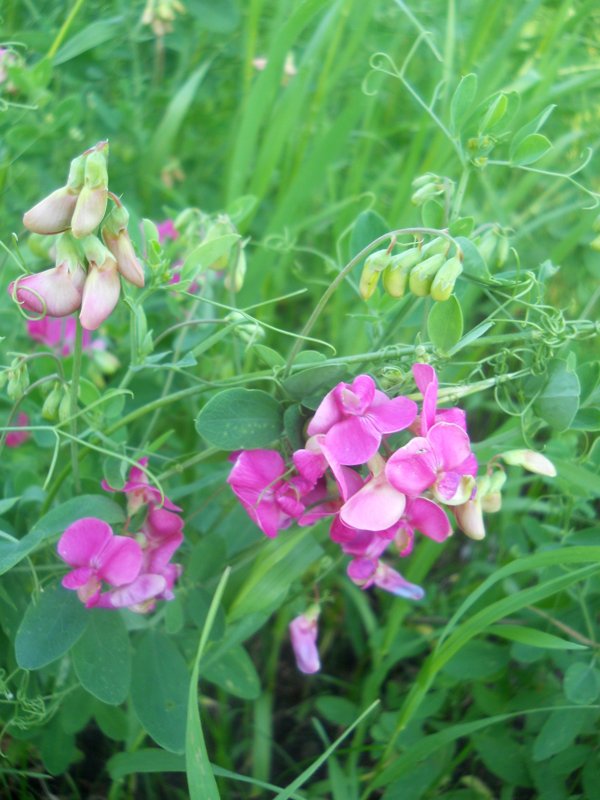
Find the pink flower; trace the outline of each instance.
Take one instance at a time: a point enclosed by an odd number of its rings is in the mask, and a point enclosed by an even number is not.
[[[318,608],[314,607],[303,614],[295,618],[289,625],[290,638],[298,669],[305,674],[312,674],[318,672],[321,667],[317,644],[318,630],[317,621],[319,614]]]
[[[376,559],[364,558],[355,558],[349,564],[347,570],[350,579],[363,590],[375,585],[397,596],[413,600],[419,600],[423,598],[425,593],[422,587],[409,582],[396,571],[383,562]]]
[[[82,295],[80,318],[81,325],[88,330],[96,330],[110,315],[118,303],[121,288],[117,263],[112,255],[106,249],[101,260],[96,261],[88,254],[89,268]]]
[[[175,227],[172,219],[167,219],[156,224],[159,238],[159,243],[163,244],[168,239],[175,240],[179,237],[179,233]]]
[[[417,427],[415,433],[426,436],[428,430],[437,422],[446,422],[453,423],[466,430],[466,415],[463,409],[455,408],[437,410],[438,380],[435,370],[429,364],[418,363],[413,365],[412,370],[416,385],[423,396],[422,414],[417,419],[413,428]]]
[[[382,392],[376,389],[374,380],[369,375],[358,375],[351,384],[341,383],[328,393],[319,406],[307,429],[308,435],[325,434],[325,445],[337,461],[343,465],[358,465],[366,462],[378,451],[383,435],[394,433],[410,426],[416,417],[417,407],[412,400],[402,397],[390,399]]]
[[[477,468],[477,463],[471,451],[469,438],[465,430],[453,423],[438,422],[428,430],[426,437],[416,437],[403,447],[399,448],[388,460],[385,471],[388,481],[399,491],[411,496],[416,496],[431,487],[435,498],[439,501],[452,505],[458,505],[470,498],[474,485],[474,475]]]
[[[29,337],[54,349],[63,356],[67,356],[73,352],[76,333],[76,321],[74,317],[58,318],[46,316],[40,320],[27,320],[27,329]],[[97,342],[92,345],[92,337],[89,331],[83,330],[82,345],[84,350],[101,345]]]
[[[8,291],[11,296],[15,296],[18,303],[26,310],[34,313],[56,317],[68,316],[80,307],[82,300],[84,283],[87,279],[81,264],[73,265],[63,262],[54,267],[41,272],[26,276],[10,283]]]
[[[279,531],[289,527],[293,519],[299,518],[306,509],[299,499],[313,487],[302,478],[283,480],[287,470],[283,457],[274,450],[257,449],[249,451],[241,451],[235,458],[234,466],[227,480],[249,516],[258,525],[265,535],[271,538],[276,537]]]
[[[138,460],[139,466],[133,466],[130,470],[127,481],[121,490],[113,489],[104,479],[101,483],[103,490],[110,492],[122,492],[126,494],[128,514],[132,515],[144,505],[150,505],[152,509],[162,504],[163,508],[172,512],[181,512],[181,508],[172,503],[167,497],[161,498],[161,492],[155,487],[149,484],[147,476],[141,467],[146,467],[148,463],[148,457],[144,457]]]
[[[98,604],[103,581],[115,587],[125,586],[137,578],[141,568],[143,559],[141,547],[134,539],[121,536],[115,536],[110,526],[100,519],[89,517],[76,521],[65,530],[57,545],[58,554],[66,563],[75,568],[63,578],[62,584],[66,589],[76,590],[80,599],[88,608]]]
[[[18,447],[26,441],[30,436],[29,431],[24,430],[22,431],[12,431],[7,433],[5,441],[7,447],[13,448]],[[26,427],[29,423],[29,416],[24,412],[20,412],[17,417],[16,422],[16,426],[21,427]]]

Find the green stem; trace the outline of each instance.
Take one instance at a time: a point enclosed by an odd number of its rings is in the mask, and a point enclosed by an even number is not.
[[[80,493],[81,489],[79,470],[78,446],[75,437],[77,437],[77,410],[79,386],[82,357],[82,347],[83,329],[78,319],[76,319],[76,332],[73,359],[73,366],[70,391],[70,414],[71,418],[70,429],[71,436],[74,437],[71,441],[71,455],[72,469],[76,493]]]
[[[399,229],[387,233],[374,240],[350,260],[335,277],[325,291],[311,314],[294,345],[287,360],[284,372],[284,376],[288,375],[295,359],[302,348],[305,340],[331,297],[339,286],[356,265],[360,263],[367,255],[379,245],[398,236],[423,234],[437,236],[441,235],[446,237],[456,244],[460,252],[460,248],[447,231],[425,227],[416,227]]]
[[[76,0],[76,1],[71,9],[52,44],[47,54],[47,58],[51,59],[55,56],[71,25],[75,17],[83,5],[86,0]]]

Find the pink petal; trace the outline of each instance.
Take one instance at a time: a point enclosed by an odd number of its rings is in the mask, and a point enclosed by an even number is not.
[[[307,435],[312,436],[322,433],[327,433],[332,426],[343,419],[343,415],[339,408],[334,395],[338,387],[335,387],[323,398],[307,428]]]
[[[243,451],[238,455],[233,468],[228,477],[227,481],[235,491],[236,488],[249,488],[260,492],[271,484],[280,479],[287,469],[282,457],[277,451],[258,449],[257,450]]]
[[[427,438],[435,454],[439,467],[445,471],[453,470],[471,455],[470,441],[466,431],[453,423],[440,422],[434,425],[427,434]]]
[[[325,443],[333,458],[343,465],[357,465],[365,463],[376,453],[381,442],[381,435],[369,419],[362,417],[349,417],[333,426],[326,435]]]
[[[412,496],[418,495],[434,483],[437,476],[437,466],[435,457],[428,439],[421,437],[415,437],[406,445],[399,449],[391,456],[386,465],[385,472],[388,481],[399,491]]]
[[[386,479],[385,475],[382,473],[369,481],[342,506],[340,513],[341,519],[345,524],[358,529],[372,531],[383,531],[395,524],[402,516],[405,508],[406,498],[404,494],[396,490]]]
[[[69,270],[67,264],[62,264],[53,268],[17,280],[16,299],[26,310],[41,314],[47,314],[53,317],[61,317],[69,315],[81,306],[85,272],[79,264],[73,271]],[[13,281],[8,288],[8,292],[12,295],[15,284]]]
[[[439,542],[444,541],[452,532],[452,527],[446,514],[440,506],[428,499],[420,497],[408,501],[405,516],[410,525],[433,540]]]
[[[464,410],[457,407],[450,407],[452,408],[438,410],[436,416],[436,421],[450,423],[457,425],[466,431],[467,427],[466,420],[466,413]]]
[[[298,669],[305,674],[312,674],[318,672],[321,667],[317,646],[318,628],[316,619],[309,619],[304,615],[300,615],[293,620],[289,626],[290,637]]]
[[[373,560],[365,558],[353,558],[347,566],[347,574],[354,583],[364,589],[372,585],[378,564],[377,560]]]
[[[138,542],[133,539],[122,536],[114,536],[105,546],[97,559],[97,574],[101,579],[114,586],[121,586],[129,583],[137,577],[140,571],[143,559],[141,547]]]
[[[338,515],[333,521],[330,530],[331,539],[341,545],[343,551],[349,555],[358,556],[370,559],[377,559],[388,547],[393,537],[390,531],[375,532],[371,531],[354,529],[344,524]]]
[[[131,583],[127,585],[104,594],[98,604],[101,607],[105,607],[120,608],[134,606],[143,603],[160,595],[167,587],[167,581],[162,575],[148,574],[143,574]]]
[[[94,571],[88,567],[80,567],[68,573],[63,578],[61,582],[64,588],[75,590],[86,585],[90,579],[94,576]]]
[[[180,534],[184,524],[180,516],[163,508],[159,509],[152,508],[149,513],[146,523],[150,537],[157,539],[162,539]]]
[[[342,383],[338,384],[333,391],[337,402],[342,414],[347,415],[357,416],[365,414],[372,403],[375,396],[375,381],[367,374],[357,376],[351,384]]]
[[[282,513],[275,503],[271,502],[261,502],[255,510],[245,506],[247,513],[260,528],[267,537],[274,538],[277,536],[279,531],[289,527],[291,519]]]
[[[58,541],[57,550],[59,555],[67,564],[77,567],[86,567],[91,565],[92,560],[100,554],[113,535],[111,527],[105,522],[97,518],[90,517],[80,519],[69,526]]]
[[[86,330],[96,330],[110,315],[118,303],[120,292],[120,280],[115,261],[111,258],[101,267],[91,265],[85,282],[81,304],[80,322]]]
[[[415,402],[405,397],[397,397],[391,400],[384,396],[385,400],[380,402],[374,402],[370,408],[368,414],[368,418],[373,422],[375,426],[381,433],[386,434],[397,432],[409,427],[415,420],[417,413],[417,406]]]
[[[382,562],[379,563],[374,580],[375,585],[395,595],[414,600],[419,600],[423,598],[425,594],[424,590],[419,586],[408,582],[401,574]]]

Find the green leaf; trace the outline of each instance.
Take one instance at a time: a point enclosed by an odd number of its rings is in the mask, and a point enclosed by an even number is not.
[[[594,431],[600,430],[600,408],[588,408],[580,408],[571,423],[571,428],[575,430]]]
[[[469,217],[461,217],[454,220],[450,223],[448,230],[450,235],[454,237],[469,237],[473,230],[475,221],[473,217],[467,216]]]
[[[283,387],[288,394],[295,400],[303,400],[312,398],[315,394],[320,393],[324,394],[343,378],[346,373],[345,367],[338,365],[321,365],[304,370],[293,374],[283,382]]]
[[[513,157],[517,148],[529,135],[537,133],[543,126],[556,107],[557,105],[553,104],[548,106],[533,120],[528,123],[518,130],[512,140],[510,147],[510,152],[509,157],[511,161],[515,161]]]
[[[549,362],[546,382],[544,387],[538,396],[534,404],[534,409],[537,414],[552,427],[559,431],[565,430],[569,427],[577,412],[579,407],[580,383],[572,365],[560,359],[553,359]]]
[[[207,61],[195,70],[175,94],[166,109],[162,119],[156,128],[149,146],[149,152],[147,157],[152,164],[153,169],[160,167],[177,148],[176,139],[184,119],[195,97],[198,88],[208,69],[211,62]]]
[[[231,604],[228,619],[231,622],[251,613],[263,610],[282,602],[288,592],[293,581],[300,577],[310,565],[323,555],[323,551],[307,528],[288,533],[280,539],[275,539],[265,543],[261,550],[261,557],[255,561],[249,575]]]
[[[530,646],[544,649],[571,650],[587,649],[587,647],[579,643],[570,641],[554,635],[524,626],[516,625],[500,625],[489,627],[488,633],[498,636],[505,639]]]
[[[261,692],[260,680],[254,664],[243,646],[239,645],[229,649],[221,655],[219,659],[206,666],[201,665],[201,672],[203,678],[219,686],[234,696],[249,700],[256,700]]]
[[[589,664],[581,662],[576,662],[568,667],[564,675],[563,688],[565,696],[569,701],[579,705],[588,705],[595,702],[600,694],[600,673],[593,663]]]
[[[114,781],[118,780],[130,774],[138,773],[171,772],[185,772],[185,761],[184,756],[156,748],[145,748],[134,752],[126,752],[118,753],[109,759],[106,766],[111,777]]]
[[[441,353],[446,354],[460,342],[463,331],[463,318],[461,306],[457,298],[452,294],[447,301],[435,304],[428,315],[427,328],[430,340]]]
[[[196,429],[210,444],[224,450],[248,449],[265,447],[281,436],[283,425],[283,416],[280,404],[264,391],[240,388],[226,390],[214,396],[202,409],[196,420]]]
[[[484,641],[470,641],[454,656],[444,665],[443,672],[459,680],[485,680],[503,671],[507,665],[510,657],[507,648]]]
[[[349,255],[351,259],[376,239],[390,231],[388,223],[376,212],[371,210],[366,210],[359,214],[354,223],[350,239],[350,250]],[[357,273],[362,267],[363,261],[357,267]]]
[[[421,211],[421,217],[423,226],[438,229],[445,227],[446,223],[446,212],[444,206],[436,200],[431,199],[422,204]]]
[[[200,271],[207,269],[215,262],[228,255],[237,242],[241,238],[239,234],[233,233],[228,233],[210,240],[203,242],[193,249],[186,258],[181,271],[181,276],[183,280],[194,277]]]
[[[495,96],[489,104],[487,109],[481,121],[479,128],[479,132],[482,133],[491,129],[501,121],[507,111],[508,105],[508,99],[506,94],[501,92]]]
[[[460,236],[456,239],[464,255],[463,266],[463,271],[464,275],[485,283],[489,283],[491,278],[487,265],[475,244],[470,239]]]
[[[590,710],[585,708],[571,710],[559,709],[552,712],[540,730],[535,740],[532,753],[534,761],[542,761],[547,759],[571,746],[575,739],[590,720]]]
[[[453,132],[458,132],[468,117],[473,105],[477,91],[478,83],[477,75],[474,73],[469,73],[462,78],[452,96],[450,110],[450,127]]]
[[[93,22],[70,38],[58,51],[52,60],[55,65],[62,64],[88,51],[99,47],[109,41],[114,40],[116,35],[123,30],[123,16],[106,19],[101,19]]]
[[[32,600],[26,611],[16,636],[15,647],[17,663],[23,669],[38,669],[56,660],[69,650],[83,634],[89,621],[89,612],[78,598],[76,593],[65,589],[58,584],[40,593],[40,598]]]
[[[261,344],[254,343],[252,346],[252,350],[256,353],[262,362],[267,366],[272,368],[285,366],[285,360],[281,354],[271,348]]]
[[[89,611],[89,621],[86,631],[73,648],[72,655],[75,671],[83,687],[101,701],[110,705],[120,705],[128,696],[131,679],[131,657],[128,633],[121,617],[117,612],[97,609]]]
[[[148,631],[139,643],[133,659],[133,672],[135,676],[131,688],[131,696],[135,713],[148,734],[162,747],[176,753],[183,753],[185,748],[186,713],[189,679],[188,669],[184,660],[171,638],[157,631]]]
[[[71,499],[50,511],[38,521],[29,533],[16,542],[9,542],[0,540],[0,574],[4,573],[13,567],[38,547],[42,543],[58,534],[62,534],[70,524],[81,518],[83,508],[86,515],[100,518],[112,525],[124,521],[125,516],[120,506],[111,499],[103,495],[83,495]]]
[[[511,162],[516,165],[525,166],[533,163],[541,158],[552,148],[552,144],[548,138],[542,134],[536,133],[525,137],[515,149]]]

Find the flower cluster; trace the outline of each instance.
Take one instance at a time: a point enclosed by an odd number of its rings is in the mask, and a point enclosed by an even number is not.
[[[116,608],[128,608],[139,613],[151,611],[159,599],[173,600],[173,587],[181,572],[181,565],[171,563],[171,559],[183,540],[183,521],[179,515],[181,509],[165,497],[162,503],[160,491],[149,484],[142,468],[148,464],[145,457],[132,469],[122,490],[127,498],[128,520],[137,512],[146,511],[145,519],[136,535],[115,536],[108,523],[93,517],[86,517],[75,522],[66,529],[57,545],[58,554],[73,569],[61,581],[65,588],[77,591],[78,597],[87,607]],[[103,488],[107,491],[115,491],[104,481]],[[106,591],[103,584],[108,584]]]
[[[25,227],[36,234],[47,235],[60,234],[55,245],[56,260],[55,267],[20,278],[9,285],[9,292],[19,305],[27,311],[44,316],[65,317],[80,309],[80,322],[86,330],[96,330],[116,307],[120,294],[120,275],[138,287],[144,287],[144,273],[134,251],[127,229],[129,214],[119,199],[108,190],[107,156],[108,142],[101,142],[72,161],[66,185],[54,191],[26,213],[23,219]],[[105,219],[109,196],[115,205]],[[102,223],[102,242],[93,234]]]

